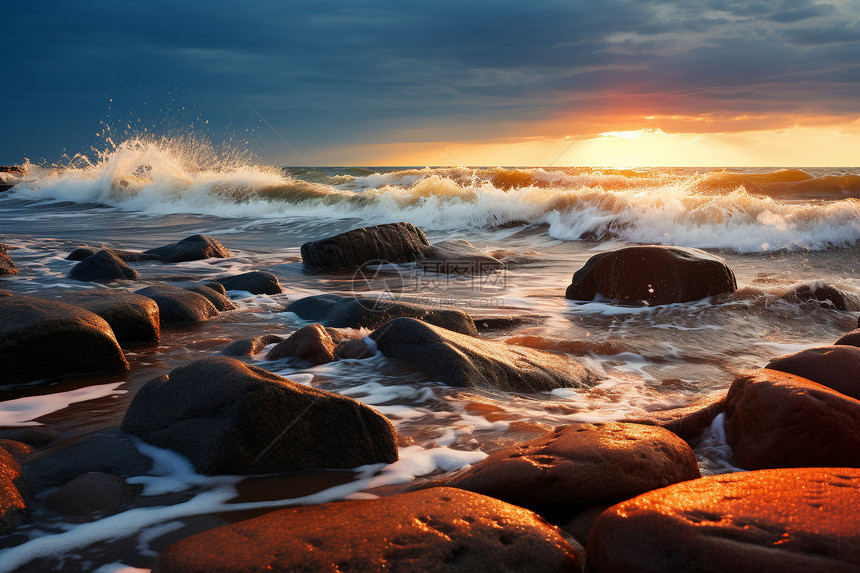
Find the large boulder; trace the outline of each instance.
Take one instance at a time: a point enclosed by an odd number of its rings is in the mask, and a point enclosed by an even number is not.
[[[725,430],[727,443],[732,447],[736,467],[750,470],[784,467],[860,467],[860,401],[801,377],[769,369],[760,369],[739,375],[730,386],[725,405]]]
[[[395,318],[369,335],[376,343],[378,348],[386,357],[405,361],[431,374],[434,378],[453,386],[497,389],[514,392],[546,391],[563,387],[581,388],[592,384],[597,380],[597,376],[577,362],[563,356],[503,343],[485,340],[461,334],[411,318]]]
[[[505,268],[505,264],[493,257],[484,253],[467,241],[460,239],[455,239],[435,243],[426,248],[423,253],[425,258],[418,266],[426,271],[448,274],[467,275],[480,275],[490,273]]]
[[[315,365],[323,364],[335,361],[335,349],[340,338],[335,334],[337,341],[326,328],[318,324],[313,324],[301,328],[284,340],[280,342],[269,351],[266,356],[266,360],[277,360],[283,358],[294,358]]]
[[[356,268],[373,261],[394,263],[415,261],[423,259],[423,251],[429,244],[423,232],[418,228],[409,223],[401,222],[356,229],[337,235],[316,241],[308,242],[301,246],[301,255],[304,263],[308,268],[331,269],[343,269]]]
[[[24,484],[21,468],[12,456],[4,449],[0,447],[0,534],[7,533],[26,519],[29,514],[29,506],[21,490]]]
[[[860,399],[860,348],[846,345],[829,346],[812,348],[776,358],[771,360],[765,368],[781,371],[807,379],[832,389],[856,399]]]
[[[124,345],[129,344],[148,344],[157,343],[160,338],[160,320],[159,309],[155,301],[148,297],[132,293],[102,289],[98,290],[64,295],[63,301],[86,309],[104,319],[110,326],[119,342]]]
[[[86,282],[107,282],[115,280],[136,280],[139,276],[137,272],[124,262],[112,252],[108,250],[100,250],[95,254],[81,261],[70,270],[68,277],[71,279]]]
[[[245,291],[254,294],[280,294],[283,290],[276,275],[269,272],[259,271],[253,271],[237,275],[216,279],[226,290],[230,290]]]
[[[346,571],[363,572],[390,571],[472,573],[478,571],[509,572],[580,571],[581,565],[579,555],[557,530],[530,511],[470,492],[449,488],[434,488],[390,497],[293,508],[274,512],[257,518],[217,528],[185,539],[168,547],[159,557],[153,569],[161,573],[281,571]]]
[[[587,545],[587,569],[590,573],[688,571],[721,573],[727,571],[831,572],[860,570],[860,532],[857,515],[857,501],[860,497],[860,470],[839,468],[805,468],[742,472],[712,476],[677,484],[642,495],[609,508],[597,520]]]
[[[97,248],[85,246],[74,250],[66,258],[66,260],[78,261],[82,261],[102,250],[106,250],[112,253],[118,258],[127,263],[132,262],[148,261],[153,260],[158,261],[162,260],[160,256],[156,255],[147,254],[140,252],[108,248]]]
[[[170,374],[151,381],[141,388],[129,407],[122,423],[122,429],[156,446],[172,449],[189,458],[198,471],[207,474],[254,474],[328,468],[351,468],[366,464],[397,461],[398,455],[395,432],[391,424],[377,412],[352,399],[297,384],[268,372],[227,357],[215,357],[197,361],[173,370]]]
[[[128,364],[110,327],[104,319],[82,308],[64,303],[31,297],[16,296],[0,297],[0,380],[4,383],[19,383],[65,376],[105,373],[116,373],[128,370]]]
[[[548,517],[571,517],[581,509],[595,504],[612,504],[673,483],[701,477],[694,453],[684,441],[670,431],[658,427],[615,422],[598,424],[579,423],[561,427],[524,443],[497,451],[449,481],[446,485],[476,492],[533,510]]]
[[[16,266],[12,260],[7,256],[3,253],[0,253],[0,276],[12,276],[18,274],[18,270]]]
[[[216,240],[210,236],[197,234],[186,238],[176,243],[144,251],[144,254],[155,255],[165,262],[173,263],[200,260],[208,258],[227,258],[231,256],[230,252],[226,249]]]
[[[186,289],[165,285],[160,285],[137,290],[136,294],[148,297],[157,303],[159,310],[161,325],[189,323],[205,321],[219,313],[216,307],[204,296]]]
[[[477,330],[473,321],[469,314],[453,308],[438,308],[405,302],[399,302],[383,299],[347,297],[334,294],[325,294],[306,297],[292,303],[285,310],[296,314],[300,318],[317,322],[336,328],[362,328],[373,329],[383,325],[394,318],[409,317],[453,331],[477,337]]]
[[[593,300],[597,295],[626,304],[639,305],[660,305],[693,301],[718,294],[735,292],[737,286],[734,274],[722,259],[701,250],[689,248],[650,245],[646,246],[631,246],[595,255],[588,260],[584,266],[573,275],[572,283],[566,290],[566,298],[576,300]]]

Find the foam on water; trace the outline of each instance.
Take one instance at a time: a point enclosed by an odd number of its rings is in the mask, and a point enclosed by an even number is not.
[[[127,390],[117,390],[123,383],[115,383],[84,387],[74,390],[45,395],[24,397],[0,402],[0,425],[9,426],[35,426],[40,424],[32,420],[53,412],[64,409],[71,404],[113,395],[125,394]]]

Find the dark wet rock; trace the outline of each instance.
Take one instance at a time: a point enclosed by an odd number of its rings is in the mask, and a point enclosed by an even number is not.
[[[337,343],[326,328],[319,324],[313,324],[301,328],[271,349],[266,356],[266,360],[278,360],[284,358],[293,358],[316,365],[332,362],[336,359],[334,353]]]
[[[787,293],[782,298],[789,300],[794,299],[804,302],[812,300],[819,302],[822,307],[838,310],[858,310],[858,302],[856,298],[830,285],[818,283],[811,284],[803,284],[795,286]]]
[[[375,355],[375,348],[371,348],[363,339],[348,339],[340,342],[335,349],[335,357],[338,359],[363,359],[371,357]]]
[[[537,512],[547,517],[568,519],[590,505],[615,503],[670,484],[700,477],[700,473],[694,453],[684,441],[670,431],[654,426],[610,422],[599,424],[574,424],[561,427],[526,442],[497,451],[449,481],[447,485],[487,495]]]
[[[231,256],[230,252],[226,249],[215,239],[206,235],[193,235],[173,244],[147,250],[143,254],[156,255],[166,262],[173,263],[200,260],[210,258],[227,258]]]
[[[227,357],[215,357],[197,361],[172,371],[169,375],[150,381],[136,395],[124,418],[121,428],[154,445],[172,449],[189,458],[198,471],[207,474],[253,474],[327,468],[351,468],[366,464],[397,461],[396,435],[391,424],[380,414],[352,399],[297,384],[268,372]]]
[[[803,468],[745,472],[711,476],[670,486],[615,505],[602,514],[594,526],[587,546],[587,571],[594,573],[622,572],[691,571],[831,572],[860,570],[860,537],[857,525],[857,500],[860,496],[860,470],[838,468]]]
[[[123,478],[113,475],[100,472],[92,472],[77,477],[46,496],[44,501],[47,506],[54,511],[69,516],[81,516],[93,513],[102,513],[111,512],[119,508],[126,502],[140,492],[142,487],[138,485],[128,484]]]
[[[0,244],[0,255],[7,255],[9,250],[9,245],[1,243]]]
[[[860,327],[844,335],[837,340],[833,345],[844,345],[856,347],[860,348]]]
[[[226,290],[222,284],[218,282],[210,281],[203,284],[205,286],[217,292],[222,295],[226,296]]]
[[[846,345],[836,345],[806,349],[799,352],[778,357],[772,360],[767,364],[766,368],[788,373],[810,380],[853,398],[860,400],[860,348]]]
[[[686,407],[652,412],[639,416],[628,418],[624,420],[626,422],[658,426],[662,427],[672,432],[688,442],[695,440],[710,426],[716,416],[723,411],[725,403],[725,395],[714,395],[700,400]]]
[[[649,245],[645,246],[631,246],[595,255],[588,260],[584,266],[573,275],[572,284],[566,289],[566,298],[576,300],[593,300],[597,295],[626,304],[639,305],[660,305],[693,301],[718,294],[734,292],[737,288],[734,274],[722,259],[701,250],[689,248]]]
[[[269,295],[284,292],[277,277],[272,273],[260,271],[253,271],[238,275],[216,279],[226,290],[246,291],[256,295],[265,294]]]
[[[115,428],[102,431],[65,446],[57,442],[49,448],[33,454],[27,461],[27,476],[35,491],[41,491],[64,484],[79,476],[92,472],[100,472],[125,477],[147,474],[152,469],[152,460],[143,454],[135,447],[133,438]]]
[[[478,316],[472,315],[473,321],[478,332],[501,330],[510,330],[524,325],[535,324],[540,321],[540,317],[532,316],[504,316],[490,315]]]
[[[559,355],[482,339],[458,333],[411,318],[395,318],[369,335],[376,343],[378,348],[386,357],[406,361],[427,372],[439,380],[453,386],[500,389],[505,391],[522,392],[546,391],[563,387],[585,387],[597,381],[597,376],[577,362]]]
[[[0,427],[0,439],[18,441],[32,446],[41,447],[48,445],[54,441],[60,433],[57,429],[46,426],[36,426],[34,427]]]
[[[726,441],[732,448],[736,467],[751,470],[784,467],[860,467],[860,401],[801,377],[770,369],[759,369],[737,376],[728,393],[725,408],[725,425]]]
[[[138,280],[138,273],[109,250],[101,250],[77,264],[69,271],[68,278],[85,282],[109,282],[115,280]]]
[[[531,512],[481,495],[450,488],[435,488],[384,498],[299,507],[273,512],[260,517],[214,529],[183,540],[168,547],[159,557],[153,569],[161,573],[184,573],[218,571],[381,571],[474,572],[478,571],[509,572],[580,571],[580,557],[556,529]]]
[[[79,293],[69,293],[64,295],[63,301],[86,309],[101,317],[109,324],[120,344],[148,344],[157,343],[160,338],[160,318],[158,305],[152,299],[142,295],[125,292],[104,289]]]
[[[222,351],[224,355],[237,357],[244,356],[250,356],[259,353],[262,349],[270,344],[283,341],[285,338],[277,335],[264,335],[259,337],[249,338],[242,338],[231,341]]]
[[[348,297],[332,294],[305,297],[289,305],[285,311],[294,313],[300,318],[322,323],[328,326],[338,328],[361,328],[374,329],[397,317],[409,317],[450,330],[472,336],[478,336],[474,322],[467,313],[453,308],[442,309],[405,302],[398,302],[382,299]]]
[[[155,255],[150,255],[140,252],[108,248],[97,248],[85,246],[74,250],[67,256],[66,260],[78,261],[82,261],[94,255],[101,250],[105,250],[112,253],[121,260],[127,263],[132,262],[149,261],[153,260],[160,261],[162,257]]]
[[[505,268],[505,264],[493,257],[482,252],[467,241],[460,239],[455,239],[432,244],[423,250],[424,260],[419,262],[419,267],[426,271],[447,274],[470,275],[480,275],[490,273]]]
[[[31,297],[14,295],[10,297],[0,297],[0,364],[4,365],[0,371],[0,383],[17,383],[75,375],[124,372],[129,367],[109,325],[104,319],[82,308],[59,302]]]
[[[201,322],[219,314],[217,308],[205,297],[199,294],[183,288],[164,285],[159,285],[145,288],[135,292],[138,294],[151,298],[158,306],[162,326],[171,324]]]
[[[563,526],[563,530],[569,534],[581,544],[586,545],[594,524],[599,517],[609,506],[607,505],[597,505],[588,508],[579,513],[565,525]]]
[[[29,505],[21,491],[26,487],[20,467],[11,454],[4,449],[0,448],[0,534],[8,532],[25,521],[29,514]]]
[[[7,439],[0,439],[0,449],[2,449],[9,453],[15,460],[19,462],[34,452],[34,447],[23,442]]]
[[[371,262],[384,262],[395,263],[417,261],[423,259],[423,252],[429,245],[423,231],[409,223],[400,222],[356,229],[341,234],[316,241],[308,242],[301,246],[301,255],[304,263],[308,268],[329,269],[345,269],[356,268]]]
[[[4,254],[0,254],[0,276],[12,276],[18,274],[18,270],[15,264],[9,257]]]
[[[227,311],[231,311],[237,309],[236,305],[223,294],[205,285],[196,285],[191,287],[187,287],[187,290],[194,292],[203,296],[220,312]]]

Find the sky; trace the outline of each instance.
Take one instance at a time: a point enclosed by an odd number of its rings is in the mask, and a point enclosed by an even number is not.
[[[470,1],[437,0],[433,2],[297,0],[289,1],[127,1],[29,2],[11,0],[0,5],[4,31],[0,51],[6,74],[0,100],[0,163],[47,162],[105,146],[106,135],[116,142],[134,134],[205,137],[218,146],[245,148],[264,160],[284,165],[349,165],[856,166],[860,161],[860,2],[795,0],[769,2],[736,0]]]

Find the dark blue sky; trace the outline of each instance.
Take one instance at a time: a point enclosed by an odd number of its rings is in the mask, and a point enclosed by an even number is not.
[[[2,50],[6,81],[0,96],[2,115],[0,163],[57,159],[95,145],[103,121],[119,132],[127,125],[165,135],[193,131],[219,142],[226,136],[264,156],[292,165],[302,162],[284,140],[312,162],[330,159],[333,149],[349,146],[435,141],[496,143],[514,138],[563,137],[599,118],[599,131],[647,128],[642,117],[663,116],[662,129],[714,131],[781,128],[800,122],[852,122],[860,116],[860,9],[856,2],[704,0],[697,1],[447,1],[412,3],[388,1],[200,2],[83,2],[3,2],[0,17],[4,23]]]

